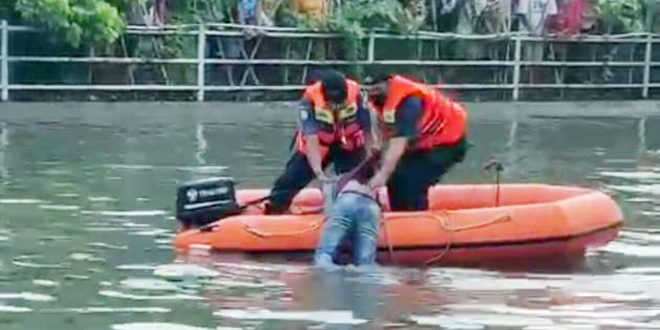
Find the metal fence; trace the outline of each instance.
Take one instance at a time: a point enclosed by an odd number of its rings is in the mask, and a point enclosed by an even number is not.
[[[13,92],[26,91],[95,91],[118,92],[134,91],[179,92],[194,93],[197,101],[204,101],[209,93],[298,91],[303,88],[312,68],[320,66],[374,68],[418,68],[429,83],[438,83],[438,79],[426,78],[426,73],[434,70],[475,69],[474,77],[493,76],[488,82],[442,79],[441,88],[451,90],[500,90],[511,100],[520,100],[523,90],[617,90],[636,90],[640,98],[649,98],[651,89],[660,87],[660,82],[653,81],[654,68],[660,66],[660,61],[654,61],[654,46],[660,39],[656,35],[645,33],[610,36],[584,36],[569,38],[540,38],[514,33],[491,35],[464,35],[430,32],[420,32],[414,35],[400,35],[379,31],[372,31],[361,40],[365,47],[364,55],[350,60],[343,55],[314,57],[312,53],[326,42],[341,40],[341,35],[305,31],[289,28],[265,28],[225,24],[173,26],[155,28],[139,26],[130,26],[124,37],[143,38],[158,38],[174,36],[190,39],[193,46],[186,49],[188,56],[167,57],[156,54],[152,56],[97,56],[92,53],[85,56],[52,56],[16,54],[10,36],[20,33],[31,34],[41,33],[34,28],[8,25],[4,20],[1,24],[0,71],[0,88],[2,101],[10,101]],[[165,77],[169,74],[164,67],[174,65],[186,66],[194,78],[154,83],[139,83],[133,79],[111,83],[75,83],[60,81],[45,83],[14,81],[10,71],[14,65],[41,64],[61,65],[114,65],[135,66],[140,65],[161,66],[161,72]],[[571,82],[561,77],[579,68],[586,70],[617,70],[618,79],[598,79],[590,81]],[[557,54],[574,44],[603,46],[606,50],[603,56],[574,60]],[[482,54],[481,58],[446,58],[441,51],[442,45],[453,42],[469,43]],[[233,78],[231,72],[218,83],[209,78],[209,68],[218,67],[242,66],[240,82]],[[233,40],[239,45],[237,55],[229,56],[221,49],[209,55],[209,40],[215,40],[220,47],[224,41]],[[526,48],[540,43],[553,54],[540,58],[526,58]],[[523,78],[525,72],[535,69],[549,71],[555,80]],[[284,41],[284,50],[264,55],[265,44]],[[413,48],[418,56],[389,56],[398,48]],[[298,56],[292,56],[291,41],[302,43]],[[245,35],[246,30],[256,31],[247,46]],[[619,45],[627,45],[630,55],[622,55]],[[298,72],[299,79],[292,79],[293,71]],[[487,55],[494,49],[499,49],[496,55]],[[496,70],[482,75],[487,68]]]

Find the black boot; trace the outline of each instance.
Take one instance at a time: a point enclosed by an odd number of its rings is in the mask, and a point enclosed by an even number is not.
[[[285,213],[285,210],[283,210],[274,206],[270,202],[266,202],[264,206],[264,214],[267,215],[280,215]]]

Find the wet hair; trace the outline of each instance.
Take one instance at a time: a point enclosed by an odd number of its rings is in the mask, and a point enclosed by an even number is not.
[[[339,104],[345,102],[348,94],[348,89],[346,84],[346,80],[345,76],[341,73],[335,70],[326,70],[318,74],[319,79],[321,83],[322,92],[326,97],[328,102],[335,104]]]
[[[357,181],[361,184],[367,184],[372,177],[376,174],[376,172],[380,165],[380,153],[377,153],[369,159],[367,159],[364,165],[358,168],[352,179]]]
[[[376,152],[367,159],[363,161],[360,165],[352,171],[347,174],[342,176],[338,183],[339,190],[343,189],[343,188],[349,181],[354,180],[364,185],[368,184],[369,180],[373,177],[380,166],[382,157],[380,153]]]

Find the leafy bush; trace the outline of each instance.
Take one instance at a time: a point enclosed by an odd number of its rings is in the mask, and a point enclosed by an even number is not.
[[[209,22],[218,23],[223,22],[225,23],[234,21],[232,15],[238,4],[238,0],[196,0],[192,1],[175,1],[172,10],[173,20],[178,23],[194,23]]]
[[[15,10],[14,12],[15,5],[15,1],[11,0],[4,0],[0,1],[0,19],[6,20],[10,20],[14,18],[15,16]]]
[[[346,58],[350,60],[356,60],[363,56],[364,52],[364,44],[363,40],[367,37],[368,32],[373,29],[379,29],[405,31],[410,29],[404,22],[405,13],[404,9],[398,0],[355,0],[351,1],[343,1],[341,6],[337,8],[323,21],[312,20],[298,15],[299,25],[304,28],[320,31],[334,32],[340,35],[343,40],[343,48]]]
[[[62,39],[69,45],[75,48],[85,45],[106,45],[111,44],[121,35],[125,28],[125,23],[116,7],[102,0],[17,0],[16,9],[25,22],[42,28],[50,33],[56,38]]]
[[[596,8],[600,24],[600,32],[606,34],[636,32],[642,32],[646,30],[646,15],[648,7],[647,0],[599,0]]]

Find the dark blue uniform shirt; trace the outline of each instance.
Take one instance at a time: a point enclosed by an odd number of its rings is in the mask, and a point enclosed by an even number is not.
[[[394,128],[394,137],[405,137],[413,139],[419,137],[419,131],[418,122],[423,113],[423,104],[421,99],[415,96],[411,96],[404,99],[397,110],[393,130]]]
[[[312,135],[318,133],[324,123],[316,119],[312,103],[308,100],[304,99],[299,103],[298,111],[299,109],[299,119],[301,128],[304,135]],[[370,132],[371,120],[369,112],[363,104],[361,97],[358,100],[357,120],[361,128],[366,132]]]

